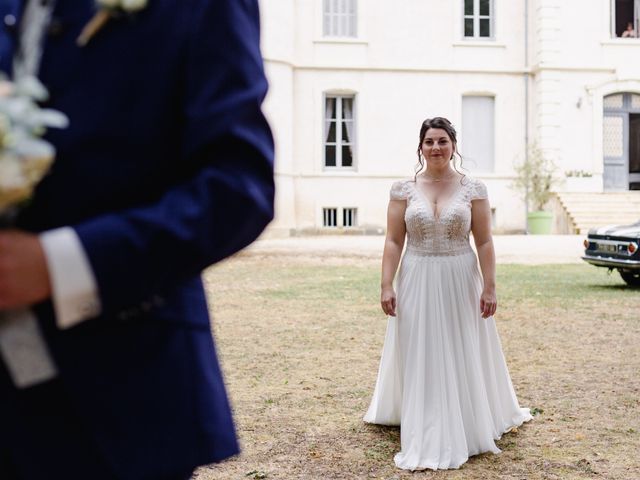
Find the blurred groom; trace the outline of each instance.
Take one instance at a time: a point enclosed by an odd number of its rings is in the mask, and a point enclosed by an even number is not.
[[[259,15],[256,0],[0,0],[0,70],[16,77],[35,73],[51,92],[47,106],[64,112],[71,122],[68,129],[48,132],[47,139],[58,149],[55,164],[18,220],[16,230],[0,232],[0,311],[23,312],[13,320],[34,357],[22,361],[19,342],[1,338],[0,373],[0,479],[163,479],[188,479],[196,466],[219,461],[238,452],[232,419],[215,352],[200,273],[205,268],[253,242],[273,216],[273,139],[260,107],[267,88],[259,46]]]

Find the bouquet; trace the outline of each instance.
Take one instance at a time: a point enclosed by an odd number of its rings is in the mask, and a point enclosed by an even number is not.
[[[64,128],[68,125],[68,118],[60,112],[54,110],[40,108],[37,103],[48,99],[48,93],[44,86],[34,77],[25,77],[16,83],[0,78],[0,218],[5,226],[9,225],[21,205],[28,201],[37,185],[49,170],[53,162],[55,151],[53,146],[41,138],[47,127]]]
[[[32,77],[25,77],[16,83],[0,78],[0,228],[10,228],[20,207],[32,197],[35,188],[51,167],[55,154],[54,147],[41,138],[47,127],[65,128],[68,124],[68,118],[58,111],[40,108],[36,102],[47,100],[48,94],[42,83]],[[28,309],[0,311],[0,354],[16,386],[21,388],[33,385],[52,378],[58,372],[40,332],[36,319]]]

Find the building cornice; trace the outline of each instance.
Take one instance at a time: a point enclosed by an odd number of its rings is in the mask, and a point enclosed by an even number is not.
[[[529,68],[478,68],[432,67],[382,66],[326,65],[296,64],[290,61],[277,58],[265,57],[264,59],[265,63],[277,64],[282,65],[297,71],[352,72],[429,73],[449,73],[453,74],[466,73],[501,75],[509,75],[536,74],[550,71],[563,72],[616,73],[616,67],[603,67],[584,65],[559,65],[537,64]]]
[[[264,57],[265,63],[269,63],[283,65],[297,71],[318,71],[349,72],[376,72],[407,73],[450,73],[454,74],[461,73],[473,73],[503,75],[521,75],[526,73],[530,73],[528,69],[520,68],[506,69],[470,68],[434,67],[412,67],[400,66],[396,67],[384,66],[386,67],[374,66],[315,65],[305,64],[296,64],[290,61],[276,58]]]
[[[617,68],[611,67],[583,66],[576,65],[576,66],[548,65],[549,64],[537,64],[532,66],[529,73],[536,74],[545,71],[568,72],[584,72],[607,73],[615,73]]]

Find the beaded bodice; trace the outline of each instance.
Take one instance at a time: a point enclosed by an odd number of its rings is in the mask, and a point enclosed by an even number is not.
[[[416,184],[414,180],[397,181],[392,185],[390,196],[392,200],[406,200],[405,220],[407,236],[407,252],[419,255],[437,256],[462,254],[471,250],[469,243],[469,234],[471,226],[471,201],[478,199],[487,199],[487,191],[485,185],[479,180],[465,176],[459,183],[458,187],[441,203],[438,211]]]

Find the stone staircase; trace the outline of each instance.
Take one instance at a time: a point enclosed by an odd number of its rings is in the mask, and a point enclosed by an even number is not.
[[[578,234],[586,234],[590,228],[614,224],[631,224],[640,220],[640,191],[593,193],[561,192],[556,193],[558,202],[565,214],[567,233]]]

